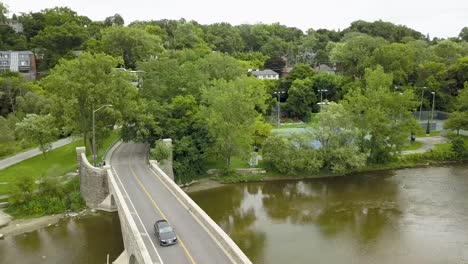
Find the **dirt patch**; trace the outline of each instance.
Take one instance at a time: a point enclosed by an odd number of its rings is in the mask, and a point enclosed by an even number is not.
[[[188,193],[217,188],[224,186],[225,184],[219,182],[208,178],[203,178],[205,179],[201,179],[194,182],[188,186],[184,187],[180,187],[187,193]]]
[[[58,223],[58,221],[64,217],[64,214],[59,214],[55,215],[51,215],[37,218],[27,219],[19,219],[11,221],[8,225],[0,229],[0,233],[6,236],[13,236],[34,231],[38,229],[46,227]]]
[[[18,219],[12,220],[9,224],[5,226],[0,228],[0,234],[3,234],[5,236],[13,236],[34,231],[43,228],[53,225],[57,224],[61,219],[70,218],[77,218],[84,217],[91,214],[95,212],[95,210],[84,210],[78,213],[72,212],[53,215],[49,215],[41,217],[36,218],[24,219]]]

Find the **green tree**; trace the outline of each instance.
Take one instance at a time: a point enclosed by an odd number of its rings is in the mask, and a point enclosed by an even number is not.
[[[290,115],[305,120],[310,118],[310,114],[314,105],[317,101],[314,91],[312,87],[312,81],[309,79],[302,80],[297,78],[292,84],[288,92],[288,97],[286,101],[286,108]]]
[[[459,135],[460,130],[468,130],[468,111],[462,111],[464,112],[459,111],[455,111],[449,115],[449,119],[444,123],[444,128],[447,129],[454,130],[458,133],[456,134]]]
[[[17,98],[26,95],[27,92],[31,90],[31,85],[21,76],[17,73],[9,72],[4,73],[0,74],[0,114],[5,116],[10,113],[16,113],[18,106]]]
[[[286,136],[279,134],[273,134],[265,140],[262,149],[262,154],[265,166],[283,174],[290,174],[294,175],[301,174],[311,175],[319,171],[319,170],[323,165],[323,160],[318,150],[311,144],[310,137],[304,134],[294,134],[290,136]]]
[[[459,90],[459,92],[455,104],[455,109],[457,110],[450,114],[449,118],[444,124],[444,128],[458,131],[457,132],[457,135],[459,135],[460,130],[468,130],[468,82],[467,82],[464,89]]]
[[[334,173],[341,174],[353,171],[365,165],[367,156],[366,153],[361,152],[358,144],[360,132],[354,125],[348,113],[342,105],[334,103],[331,103],[322,109],[318,116],[319,121],[316,127],[312,128],[309,133],[311,137],[311,141],[316,140],[321,143],[319,149],[322,158],[327,169],[331,169]]]
[[[413,76],[416,69],[416,51],[414,50],[408,45],[400,43],[393,43],[382,47],[375,50],[374,55],[375,64],[381,65],[385,70],[387,72],[393,73],[394,81],[397,84],[401,85],[407,83],[409,78]]]
[[[109,26],[123,26],[124,24],[124,20],[122,16],[120,14],[116,13],[115,15],[108,17],[104,20],[104,25]]]
[[[244,45],[243,40],[241,37],[239,29],[230,25],[229,23],[214,23],[206,26],[206,30],[205,39],[208,44],[214,50],[224,52],[231,54],[236,52],[240,52],[244,49]]]
[[[375,70],[367,69],[365,76],[365,87],[356,87],[349,92],[345,97],[343,104],[345,108],[350,114],[355,126],[359,129],[360,133],[359,139],[361,151],[368,154],[368,162],[373,163],[383,163],[389,161],[393,154],[401,150],[402,146],[406,143],[411,132],[418,129],[418,125],[413,117],[412,112],[418,104],[412,91],[408,90],[402,93],[395,93],[391,87],[393,80],[391,74],[385,74],[383,68],[379,66]]]
[[[199,60],[198,64],[200,68],[204,73],[208,75],[210,80],[218,79],[231,80],[238,78],[246,74],[246,71],[238,61],[232,57],[216,52],[217,53],[212,53]]]
[[[202,29],[197,27],[192,23],[179,23],[173,33],[173,38],[172,47],[176,49],[196,48],[207,44],[203,40],[203,33]]]
[[[123,114],[134,111],[129,107],[130,103],[136,96],[137,92],[134,86],[129,82],[129,75],[125,72],[114,70],[114,67],[123,61],[107,55],[101,54],[91,54],[85,52],[76,59],[70,60],[62,60],[42,82],[47,92],[53,96],[55,105],[52,111],[56,117],[60,117],[68,130],[74,133],[79,134],[83,137],[85,145],[91,146],[92,116],[93,111],[103,105],[111,104],[114,108],[106,108],[96,114],[96,132],[97,146],[106,137],[109,130]]]
[[[355,33],[349,33],[343,38],[343,42],[336,44],[330,52],[330,57],[332,61],[340,64],[348,75],[360,78],[364,75],[365,68],[370,67],[372,55],[375,50],[386,44],[386,41],[380,38],[374,38],[367,35]]]
[[[2,116],[0,116],[0,143],[5,143],[13,141],[15,139],[14,130],[13,128],[12,130],[7,119]]]
[[[462,40],[468,42],[468,27],[465,27],[460,31],[459,38]]]
[[[50,150],[52,146],[51,143],[57,139],[58,130],[55,126],[55,118],[50,115],[44,115],[28,114],[22,121],[16,124],[16,131],[20,137],[25,139],[30,142],[37,144],[42,153],[46,158],[46,152]]]
[[[44,54],[44,60],[40,67],[47,69],[54,66],[60,58],[64,57],[68,53],[75,49],[79,49],[84,42],[88,39],[88,33],[84,27],[74,22],[67,22],[63,24],[55,26],[47,26],[31,39],[31,41],[35,47],[39,48]]]
[[[6,16],[9,11],[8,12],[8,7],[3,3],[0,2],[0,22],[4,23],[5,21],[6,23],[7,18]]]
[[[215,80],[212,85],[204,90],[202,97],[205,104],[202,108],[200,114],[207,121],[206,125],[214,140],[214,144],[212,149],[213,153],[222,158],[226,161],[226,167],[229,168],[231,164],[231,158],[235,155],[242,157],[248,153],[253,143],[256,119],[259,114],[256,109],[264,110],[267,97],[265,92],[265,88],[261,81],[251,77],[244,77],[229,82],[224,80]]]
[[[157,57],[157,55],[163,51],[161,41],[158,37],[147,32],[143,29],[132,27],[126,27],[116,26],[114,27],[110,27],[104,30],[102,34],[102,45],[103,51],[114,56],[121,56],[124,61],[124,67],[134,69],[136,69],[136,62],[146,60]]]

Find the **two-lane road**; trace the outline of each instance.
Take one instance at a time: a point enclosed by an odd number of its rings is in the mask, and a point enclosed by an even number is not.
[[[177,264],[196,264],[207,264],[211,263],[215,264],[234,263],[227,254],[206,230],[165,186],[149,167],[147,160],[148,146],[143,144],[129,143],[122,143],[112,154],[110,165],[117,178],[118,185],[123,189],[124,197],[129,204],[130,210],[154,262],[161,258],[164,263]],[[154,235],[153,227],[155,220],[165,219],[175,228],[179,240],[178,244],[167,247],[161,247],[157,239]]]

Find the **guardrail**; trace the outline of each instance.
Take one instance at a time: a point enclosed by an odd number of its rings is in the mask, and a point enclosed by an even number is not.
[[[231,238],[208,216],[186,193],[178,186],[154,163],[150,161],[150,167],[163,182],[170,190],[183,204],[215,238],[223,248],[230,256],[234,263],[245,264],[253,264],[248,258]]]

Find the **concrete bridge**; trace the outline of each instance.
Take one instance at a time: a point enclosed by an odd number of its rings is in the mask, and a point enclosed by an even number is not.
[[[144,144],[128,143],[122,143],[114,146],[109,152],[108,164],[101,169],[92,166],[86,158],[84,147],[76,149],[81,181],[81,191],[88,207],[106,211],[118,211],[125,250],[113,263],[186,263],[193,264],[200,263],[207,264],[211,263],[216,264],[230,263],[251,264],[251,262],[226,233],[196,204],[191,200],[155,162],[148,163],[148,146]],[[179,240],[177,245],[162,248],[154,235],[153,228],[154,221],[165,218],[175,229]]]

